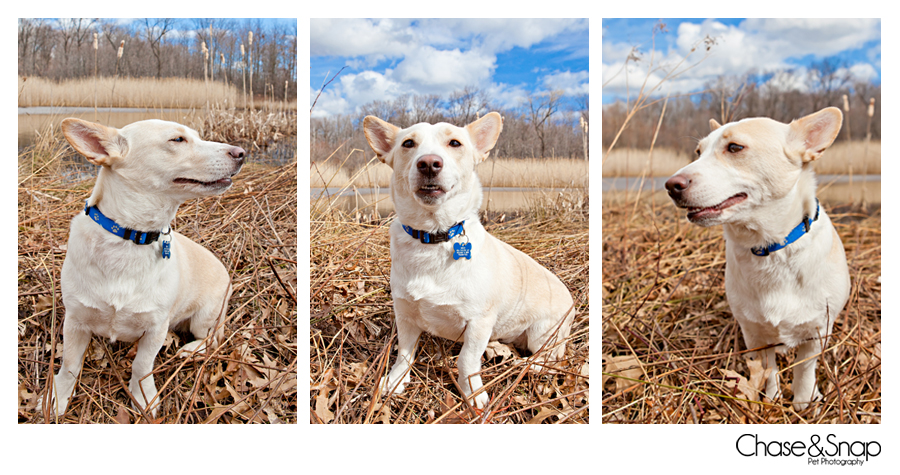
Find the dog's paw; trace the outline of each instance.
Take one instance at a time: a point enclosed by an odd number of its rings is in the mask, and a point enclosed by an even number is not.
[[[157,409],[159,403],[158,398],[154,400],[157,394],[157,390],[151,376],[144,380],[142,391],[138,384],[137,380],[132,379],[129,385],[129,389],[134,397],[134,399],[145,411],[149,412],[152,417],[156,419]],[[153,405],[148,409],[147,401],[153,401]],[[132,405],[137,411],[139,409],[132,401]]]
[[[64,398],[56,399],[55,394],[50,398],[50,403],[49,412],[51,416],[62,417],[66,411],[69,399],[68,397]],[[43,396],[40,396],[37,401],[36,406],[36,410],[40,412],[43,410]]]
[[[820,392],[816,386],[812,395],[809,399],[795,395],[794,399],[792,403],[795,411],[799,412],[806,409],[811,403],[820,401],[824,399],[823,395]]]
[[[180,357],[185,358],[190,357],[196,355],[200,355],[205,354],[206,348],[203,340],[194,340],[184,345],[178,350],[177,355]]]
[[[490,398],[486,392],[482,392],[472,398],[472,402],[475,407],[479,409],[483,409],[488,405]]]
[[[388,375],[382,378],[380,383],[381,387],[382,394],[386,396],[390,394],[398,395],[403,393],[406,385],[409,381],[409,376],[402,378],[398,381],[390,379]]]

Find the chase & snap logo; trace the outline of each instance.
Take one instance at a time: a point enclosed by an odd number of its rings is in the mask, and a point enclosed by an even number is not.
[[[755,434],[743,434],[737,440],[735,445],[738,453],[745,457],[807,457],[807,465],[861,466],[872,457],[877,457],[881,452],[881,444],[876,441],[842,441],[834,434],[828,434],[823,442],[821,436],[815,434],[811,436],[808,442],[802,440],[790,441],[770,441],[762,440]]]

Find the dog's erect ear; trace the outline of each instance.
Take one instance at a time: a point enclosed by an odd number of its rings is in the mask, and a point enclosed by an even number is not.
[[[374,116],[365,116],[363,123],[363,127],[365,136],[370,146],[375,152],[380,161],[381,161],[392,167],[392,163],[388,160],[389,154],[393,147],[395,138],[399,128]]]
[[[502,130],[502,118],[498,112],[491,112],[468,125],[466,127],[475,145],[477,151],[476,158],[476,163],[479,163],[487,158],[490,151],[496,143]]]
[[[722,126],[714,119],[710,119],[709,123],[710,127],[710,132],[714,131]]]
[[[816,160],[822,155],[826,148],[831,145],[841,129],[842,114],[839,108],[829,107],[822,110],[791,122],[788,142],[799,146],[802,161],[806,163]]]
[[[127,153],[127,142],[117,129],[79,119],[67,118],[61,122],[62,131],[67,140],[77,152],[85,156],[87,160],[96,165],[107,166],[111,167]]]

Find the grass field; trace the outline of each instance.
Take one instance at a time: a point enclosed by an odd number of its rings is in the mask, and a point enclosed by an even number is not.
[[[755,367],[748,366],[743,339],[725,298],[724,279],[725,257],[721,226],[703,228],[690,224],[665,196],[657,199],[654,207],[647,198],[625,202],[603,199],[603,323],[603,423],[881,423],[881,213],[878,207],[863,211],[857,206],[835,206],[823,201],[845,246],[851,277],[851,298],[838,318],[817,369],[818,381],[826,400],[798,413],[792,408],[789,364],[794,362],[794,349],[779,359],[785,398],[774,401],[758,401],[762,382]]]
[[[18,77],[18,107],[54,106],[59,107],[96,107],[139,108],[157,109],[162,108],[191,109],[213,105],[224,108],[244,108],[245,98],[249,108],[249,98],[242,95],[241,88],[215,81],[206,82],[201,79],[173,78],[156,79],[152,78],[109,77],[76,79],[58,82],[37,77],[22,78]],[[276,110],[296,110],[296,101],[265,101],[255,100],[254,105],[257,109]]]
[[[498,159],[490,158],[475,167],[483,187],[579,188],[587,188],[589,184],[589,166],[587,161],[568,159]],[[351,185],[360,188],[389,187],[392,170],[389,166],[374,159],[358,170],[349,172],[333,159],[322,163],[311,164],[310,188],[333,187],[343,187]]]
[[[649,150],[615,148],[603,163],[603,177],[632,176],[640,176],[645,173],[649,176],[670,176],[694,159],[692,155],[665,148],[653,150],[652,167],[650,161]],[[814,169],[819,174],[849,174],[851,170],[854,175],[862,174],[864,170],[868,174],[881,174],[881,142],[873,139],[867,148],[864,141],[839,141],[832,145],[818,161],[814,162]]]
[[[465,406],[455,385],[456,358],[462,345],[424,334],[420,338],[411,382],[404,394],[381,398],[376,384],[396,357],[396,335],[390,290],[390,258],[388,229],[391,219],[356,213],[351,215],[314,197],[311,207],[310,246],[310,423],[589,423],[589,391],[588,202],[586,190],[572,190],[583,197],[573,206],[560,206],[555,201],[535,202],[532,208],[515,213],[490,213],[482,220],[490,233],[528,254],[560,277],[572,293],[578,313],[568,340],[565,360],[558,365],[559,374],[536,373],[527,370],[527,358],[506,345],[498,345],[484,358],[482,376],[492,401],[484,411]]]
[[[252,152],[243,170],[234,178],[234,186],[222,196],[190,201],[181,206],[173,226],[178,231],[211,250],[224,263],[231,276],[234,290],[230,301],[224,342],[217,350],[193,360],[174,357],[176,350],[192,337],[171,333],[155,362],[154,372],[162,403],[155,423],[297,423],[297,159],[281,167],[258,165]],[[58,370],[62,351],[61,329],[65,312],[59,288],[59,272],[64,260],[70,219],[82,209],[95,179],[80,179],[70,164],[85,161],[69,148],[58,130],[49,130],[18,156],[18,422],[38,423],[55,421],[36,400],[47,389],[47,378]],[[85,356],[84,367],[66,415],[57,422],[106,423],[147,422],[129,405],[126,389],[135,344],[94,338]],[[208,123],[205,136],[234,136],[234,143],[252,151],[255,135],[237,135],[232,127],[214,131],[214,122]]]

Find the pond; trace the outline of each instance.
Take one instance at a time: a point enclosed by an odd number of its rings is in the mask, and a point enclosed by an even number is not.
[[[587,191],[579,189],[500,188],[484,188],[482,205],[480,209],[498,212],[509,212],[532,209],[537,206],[554,206],[561,201],[568,203],[582,199],[587,196]],[[323,209],[328,206],[336,207],[348,213],[362,213],[369,214],[374,213],[383,218],[388,216],[395,210],[388,188],[372,189],[346,189],[342,192],[337,188],[310,188],[311,203],[319,206]]]
[[[202,122],[205,111],[200,109],[155,109],[133,108],[112,108],[104,107],[95,109],[84,107],[19,107],[18,112],[18,146],[19,150],[32,144],[37,136],[45,130],[51,123],[56,125],[64,119],[72,117],[95,122],[114,127],[121,127],[140,120],[157,119],[177,122],[190,126]],[[248,148],[248,160],[279,166],[289,163],[296,159],[297,143],[296,136],[283,139],[276,143],[270,143],[264,149],[255,151]],[[85,163],[86,169],[93,169]]]
[[[861,200],[864,193],[867,203],[881,203],[881,175],[854,175],[851,182],[849,175],[817,175],[817,196],[822,200],[827,202],[840,203]],[[640,177],[602,178],[603,201],[610,201],[634,199],[635,193],[639,190],[643,193],[651,192],[655,195],[659,195],[667,200],[664,185],[669,177],[652,177],[644,179],[643,184]]]

